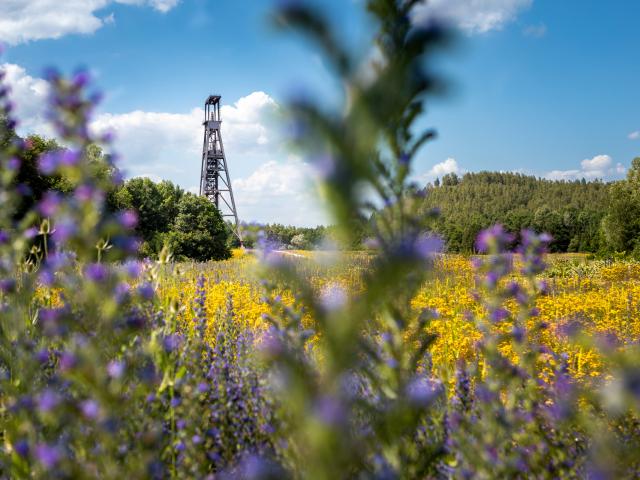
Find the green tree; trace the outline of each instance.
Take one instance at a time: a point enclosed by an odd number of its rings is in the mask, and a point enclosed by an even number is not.
[[[632,253],[640,256],[640,157],[636,157],[633,161],[627,175],[627,179],[612,184],[610,188],[610,199],[607,214],[603,221],[603,230],[608,248],[614,251]]]
[[[220,260],[230,258],[231,254],[228,245],[228,238],[230,233],[217,208],[206,198],[187,193],[181,197],[178,205],[177,214],[172,231],[169,235],[170,245],[174,254],[179,258],[189,258],[197,261]]]

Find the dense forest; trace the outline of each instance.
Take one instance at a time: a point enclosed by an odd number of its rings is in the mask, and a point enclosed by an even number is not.
[[[501,223],[510,231],[516,233],[524,229],[532,229],[538,232],[549,232],[553,237],[551,250],[557,252],[597,252],[604,247],[601,225],[609,206],[610,185],[601,181],[554,181],[513,173],[480,172],[466,174],[461,177],[454,174],[449,174],[429,185],[423,191],[425,211],[438,208],[440,214],[432,227],[444,236],[449,250],[460,252],[471,252],[474,248],[474,240],[480,230],[496,223]]]

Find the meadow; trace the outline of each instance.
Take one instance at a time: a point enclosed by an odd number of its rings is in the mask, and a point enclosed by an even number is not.
[[[535,305],[539,312],[536,318],[547,323],[549,327],[542,340],[553,351],[566,355],[569,372],[577,379],[599,378],[607,373],[596,348],[577,345],[569,338],[579,331],[621,348],[636,341],[640,336],[640,263],[635,261],[611,261],[593,260],[582,254],[550,254],[548,258],[549,268],[538,278],[548,284],[548,291],[538,299]],[[436,313],[428,331],[437,337],[430,350],[434,368],[442,375],[453,377],[457,361],[474,357],[474,345],[482,337],[471,320],[472,316],[487,315],[486,309],[477,300],[479,282],[474,272],[472,256],[442,255],[437,260],[431,275],[421,286],[411,302],[415,319],[425,308]],[[180,302],[190,304],[195,300],[197,279],[201,277],[205,280],[206,306],[208,312],[224,314],[231,299],[237,324],[259,333],[266,331],[271,324],[263,318],[271,311],[264,299],[264,290],[260,274],[261,263],[257,253],[236,249],[232,260],[202,264],[190,263],[178,264],[173,267],[179,274],[169,276],[159,287],[159,295],[165,299],[179,298]],[[373,255],[361,252],[332,252],[288,251],[270,254],[283,256],[310,281],[319,294],[338,287],[351,296],[360,294],[363,287],[362,276],[370,266]],[[287,305],[294,305],[294,295],[283,285],[277,285],[276,291]],[[186,326],[193,323],[193,314],[186,310],[180,319]],[[507,281],[522,281],[522,276],[514,273]],[[313,318],[304,318],[305,322],[312,328]]]

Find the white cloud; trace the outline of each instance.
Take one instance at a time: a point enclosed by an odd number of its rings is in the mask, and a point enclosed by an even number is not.
[[[13,45],[34,40],[58,38],[68,34],[91,34],[106,24],[113,23],[113,14],[100,16],[99,11],[114,3],[143,6],[149,6],[160,12],[166,13],[178,4],[180,0],[63,0],[2,0],[0,4],[0,42],[5,42]]]
[[[420,183],[426,183],[432,181],[445,175],[450,173],[454,173],[458,174],[462,173],[462,170],[454,158],[448,158],[441,162],[436,164],[429,170],[417,176],[417,181]]]
[[[314,226],[328,222],[327,218],[320,206],[318,196],[313,184],[314,176],[312,167],[296,157],[290,156],[286,162],[271,160],[263,164],[248,177],[239,179],[234,182],[234,191],[239,211],[248,213],[240,216],[244,219],[263,223],[275,222],[305,226]]]
[[[519,12],[532,4],[534,0],[427,0],[414,9],[413,16],[414,22],[423,22],[435,19],[453,24],[469,33],[485,33],[492,30],[500,29],[507,23],[515,19]]]
[[[30,131],[44,127],[44,107],[49,91],[49,84],[45,80],[28,75],[25,69],[19,65],[6,63],[0,66],[0,71],[5,72],[5,84],[9,86],[11,90],[11,97],[16,105],[16,117],[21,119],[20,130],[25,130]],[[44,134],[50,132],[48,129]]]
[[[640,130],[638,131],[634,131],[629,134],[628,137],[631,140],[636,140],[640,139]]]
[[[626,169],[622,164],[618,163],[614,166],[612,156],[601,154],[589,159],[581,160],[580,169],[560,170],[554,170],[547,173],[545,177],[549,179],[556,180],[595,179],[606,179],[618,176],[625,173]]]

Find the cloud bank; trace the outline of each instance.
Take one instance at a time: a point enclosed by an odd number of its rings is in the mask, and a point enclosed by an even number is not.
[[[0,5],[0,42],[14,45],[31,41],[45,39],[55,39],[70,34],[92,34],[106,24],[113,23],[114,19],[113,14],[105,14],[101,17],[100,11],[113,3],[150,7],[162,13],[166,13],[177,5],[180,0],[1,0]]]
[[[583,178],[588,180],[599,179],[609,179],[613,177],[618,177],[624,174],[626,170],[622,164],[618,163],[614,166],[612,157],[608,155],[603,154],[597,155],[590,159],[586,159],[582,160],[579,169],[563,170],[554,170],[546,174],[545,177],[552,180],[574,180]]]

